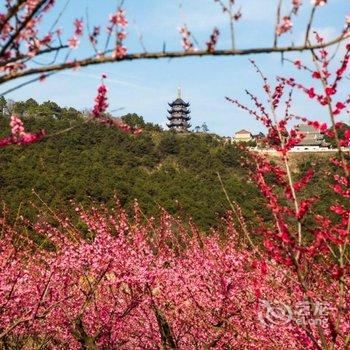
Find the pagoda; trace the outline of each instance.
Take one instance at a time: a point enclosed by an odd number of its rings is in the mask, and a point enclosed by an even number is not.
[[[190,104],[183,101],[181,95],[181,90],[182,89],[178,88],[178,96],[176,100],[168,104],[172,109],[168,110],[169,116],[167,117],[169,121],[167,124],[170,130],[177,132],[182,133],[188,132],[188,129],[192,126],[189,122],[191,118],[189,117],[190,111],[188,108]]]

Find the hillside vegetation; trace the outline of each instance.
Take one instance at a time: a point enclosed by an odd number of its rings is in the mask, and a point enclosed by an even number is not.
[[[186,220],[191,217],[203,230],[217,224],[219,218],[230,208],[217,175],[219,172],[229,196],[240,204],[247,221],[252,225],[257,222],[257,213],[265,220],[269,219],[269,214],[263,203],[265,201],[247,175],[247,169],[241,166],[242,151],[234,145],[226,144],[218,137],[214,135],[193,133],[185,135],[178,135],[161,130],[159,126],[144,122],[142,118],[135,115],[128,115],[123,118],[126,122],[143,128],[143,133],[137,137],[123,133],[118,130],[93,123],[84,123],[84,116],[74,109],[60,108],[56,103],[48,102],[39,105],[33,100],[11,104],[12,112],[20,114],[24,120],[27,130],[45,129],[50,136],[43,141],[26,147],[16,146],[0,149],[0,196],[9,211],[9,217],[14,218],[19,212],[32,219],[39,208],[55,212],[64,212],[68,215],[73,213],[75,207],[73,201],[88,206],[93,202],[111,205],[118,199],[124,207],[130,210],[136,198],[145,216],[157,216],[162,207],[174,215]],[[1,115],[1,134],[8,134],[8,117]],[[301,173],[313,159],[300,160],[300,168],[295,171]],[[322,186],[322,193],[317,194],[326,199],[330,192],[326,186]],[[58,132],[70,127],[74,127],[70,131],[62,133]],[[321,171],[323,166],[314,169]]]

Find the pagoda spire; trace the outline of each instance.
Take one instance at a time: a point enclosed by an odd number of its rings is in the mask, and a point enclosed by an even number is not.
[[[182,99],[182,92],[181,87],[178,87],[177,90],[177,97],[178,99]]]
[[[190,112],[188,108],[190,104],[183,101],[182,98],[182,92],[180,86],[177,90],[177,99],[171,103],[169,103],[170,109],[168,110],[169,116],[167,117],[169,121],[167,125],[170,130],[177,132],[188,132],[188,129],[192,126],[189,122],[191,118],[189,117]]]

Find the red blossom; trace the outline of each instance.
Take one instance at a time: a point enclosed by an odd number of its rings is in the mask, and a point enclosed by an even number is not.
[[[338,265],[335,265],[331,272],[331,276],[335,279],[338,280],[342,277],[344,273],[344,269],[339,267]]]
[[[341,102],[337,102],[336,107],[338,110],[342,110],[343,109],[347,107]]]
[[[95,118],[99,119],[106,110],[108,108],[107,89],[106,85],[102,82],[100,86],[98,88],[98,93],[95,99],[95,104],[92,112]],[[103,79],[106,78],[106,74],[102,74]]]
[[[44,130],[34,133],[29,133],[25,132],[25,129],[22,121],[17,115],[12,115],[10,122],[11,132],[11,136],[0,139],[0,147],[3,147],[15,144],[20,145],[27,145],[39,141],[45,137],[46,133]]]
[[[41,74],[39,77],[39,81],[42,82],[44,82],[47,78],[47,74]]]
[[[284,327],[268,327],[259,321],[258,299],[272,300],[277,297],[280,303],[302,303],[306,295],[315,299],[321,289],[323,295],[334,296],[333,289],[326,279],[311,279],[313,288],[304,293],[298,283],[296,273],[288,267],[293,265],[292,258],[275,253],[275,259],[272,263],[263,252],[258,256],[248,249],[238,248],[238,234],[232,222],[225,222],[232,233],[223,243],[218,232],[214,232],[210,235],[199,235],[192,223],[188,230],[164,211],[159,222],[144,222],[137,217],[138,207],[135,203],[135,216],[130,220],[124,210],[119,207],[112,211],[104,207],[94,208],[88,212],[76,205],[76,212],[92,240],[85,240],[68,219],[58,217],[58,227],[45,223],[35,223],[29,228],[55,248],[46,251],[38,249],[35,243],[19,232],[14,233],[5,224],[0,242],[0,297],[8,302],[3,303],[0,315],[0,326],[7,334],[7,339],[38,339],[38,345],[48,333],[46,347],[55,347],[57,343],[64,344],[63,348],[78,349],[82,347],[82,335],[91,336],[88,343],[100,348],[118,348],[122,339],[125,349],[162,348],[164,333],[180,349],[204,348],[215,341],[215,349],[235,348],[270,349],[269,339],[274,335],[276,348],[299,349],[309,344],[308,332],[293,322]],[[324,270],[316,263],[311,272],[317,276]],[[260,335],[253,338],[237,337],[237,332]],[[75,232],[74,240],[69,238],[68,232]],[[317,335],[317,327],[311,324],[312,331]],[[149,232],[154,232],[154,237],[150,241]],[[96,329],[100,332],[100,337],[96,338]],[[339,319],[345,324],[346,320],[343,316]],[[337,304],[331,298],[332,306]],[[300,339],[301,333],[305,339]]]
[[[347,213],[347,212],[344,208],[343,206],[339,205],[332,205],[330,208],[333,212],[339,215],[343,215]]]
[[[74,31],[75,36],[77,36],[78,37],[83,35],[83,20],[81,19],[77,19],[74,21],[75,33]]]
[[[319,71],[315,71],[312,73],[312,77],[316,79],[320,79],[321,77],[321,75]]]
[[[241,10],[239,10],[235,13],[234,13],[233,17],[234,21],[238,22],[242,17],[242,13]]]
[[[317,199],[315,196],[314,198],[310,198],[305,200],[302,200],[300,204],[299,209],[296,213],[296,217],[299,221],[302,220],[308,211],[310,209],[311,205],[315,203]]]
[[[325,92],[327,96],[331,96],[335,94],[336,92],[336,90],[334,86],[328,86],[325,88]]]
[[[312,168],[309,168],[306,173],[299,182],[294,182],[293,186],[296,191],[299,191],[305,187],[312,179],[314,175],[314,172]]]
[[[207,51],[210,52],[214,52],[217,44],[220,33],[218,28],[214,28],[213,32],[210,37],[209,41],[206,43],[207,47]]]
[[[109,105],[108,102],[107,92],[108,92],[107,88],[103,81],[107,76],[104,72],[102,75],[102,82],[98,88],[98,92],[95,100],[95,104],[92,111],[93,117],[100,123],[108,126],[112,126],[117,128],[126,133],[137,135],[141,134],[142,130],[138,128],[134,128],[126,124],[119,118],[111,118],[104,115]]]
[[[123,46],[118,44],[115,49],[113,53],[113,57],[118,60],[123,59],[127,53],[127,48]]]
[[[310,98],[314,98],[316,96],[314,88],[311,88],[307,90],[307,93]]]
[[[99,36],[101,31],[100,26],[95,26],[93,29],[92,33],[89,35],[89,39],[92,44],[95,45],[97,44],[98,40],[98,36]]]
[[[303,66],[301,60],[297,59],[299,60],[295,60],[294,62],[294,65],[299,69],[301,69]]]

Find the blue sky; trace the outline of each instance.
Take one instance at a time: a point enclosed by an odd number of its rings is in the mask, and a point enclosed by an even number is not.
[[[249,101],[244,92],[245,88],[261,96],[261,86],[259,78],[250,64],[248,59],[253,58],[272,80],[276,75],[289,76],[295,73],[294,68],[288,65],[281,65],[281,58],[278,54],[237,57],[194,58],[127,62],[85,68],[78,71],[66,71],[51,77],[43,83],[36,83],[11,93],[6,97],[16,100],[25,100],[32,97],[39,101],[52,100],[63,106],[72,106],[79,109],[92,107],[100,75],[105,71],[108,75],[108,80],[110,109],[124,107],[123,113],[135,112],[143,116],[146,120],[164,125],[166,118],[167,103],[175,97],[177,87],[182,86],[184,98],[191,103],[192,121],[193,126],[206,122],[210,130],[221,135],[231,135],[237,130],[245,128],[255,132],[263,129],[256,121],[226,101],[225,96],[234,97],[249,105]],[[137,36],[142,33],[147,51],[161,51],[165,41],[168,50],[177,50],[181,49],[178,27],[185,21],[199,42],[204,45],[214,26],[218,27],[222,34],[218,43],[218,48],[228,48],[230,44],[227,19],[213,0],[185,0],[181,10],[179,0],[125,0],[125,6],[129,21],[127,45],[129,52],[142,51]],[[243,19],[236,25],[237,48],[269,46],[273,40],[276,0],[237,0],[238,7],[242,4]],[[115,0],[72,0],[60,24],[67,36],[72,30],[72,19],[83,16],[87,7],[89,12],[91,25],[104,23],[117,4]],[[343,27],[345,14],[350,12],[350,0],[330,0],[328,5],[318,9],[314,27],[328,38],[336,36]],[[296,44],[302,41],[306,19],[310,12],[309,0],[304,0],[305,5],[300,14],[295,20],[295,28],[292,34],[285,35],[280,42],[287,44],[293,40]],[[299,94],[295,95],[295,112],[316,119],[327,120],[325,112]],[[91,54],[91,49],[84,43],[74,54],[78,57]],[[57,10],[51,14],[44,25],[50,25],[55,15],[66,1],[58,0]],[[301,58],[308,61],[308,54],[288,54],[290,59]],[[303,82],[310,82],[308,78],[297,72]],[[10,83],[2,86],[2,92],[14,84]]]

